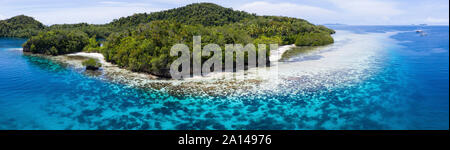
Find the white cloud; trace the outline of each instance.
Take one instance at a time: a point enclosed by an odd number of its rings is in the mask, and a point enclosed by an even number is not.
[[[341,15],[340,19],[350,22],[355,22],[352,24],[392,24],[392,22],[395,22],[394,18],[405,13],[402,9],[399,8],[397,3],[392,1],[374,0],[328,0],[332,5],[336,6],[339,11]]]
[[[404,13],[403,11],[398,8],[397,7],[397,3],[391,1],[371,0],[328,0],[338,7],[343,11],[348,12],[354,15],[365,16],[379,16],[386,17],[398,15]]]
[[[306,1],[295,3],[280,2],[280,3],[259,1],[248,3],[238,7],[238,9],[262,15],[277,15],[301,18],[309,21],[313,23],[338,23],[361,24],[394,24],[400,16],[406,14],[406,11],[400,9],[399,3],[390,1],[380,0],[321,0],[314,3]]]
[[[113,1],[102,1],[98,2],[101,4],[112,5],[116,5],[127,4],[127,2],[123,2]]]
[[[96,24],[100,24],[107,23],[115,19],[122,17],[128,16],[136,13],[151,12],[158,11],[162,9],[152,7],[151,5],[144,3],[135,3],[121,2],[107,1],[103,1],[98,3],[98,5],[77,7],[71,8],[57,8],[47,9],[43,11],[37,10],[32,10],[28,12],[25,12],[25,14],[33,17],[47,25],[65,23],[77,23],[84,22]]]
[[[395,24],[396,20],[400,16],[407,13],[399,7],[399,3],[391,1],[381,0],[327,0],[329,4],[335,7],[335,10],[339,12],[339,16],[336,17],[341,21],[353,24]]]
[[[102,4],[99,6],[106,6],[123,7],[150,7],[152,6],[148,3],[136,2],[130,2],[114,1],[101,1],[97,3]]]
[[[197,2],[197,0],[155,0],[156,2],[160,2],[164,3],[173,4],[186,3],[190,3]]]
[[[321,18],[329,18],[337,13],[334,13],[336,12],[330,10],[318,7],[306,5],[289,3],[272,3],[260,1],[256,1],[258,2],[253,2],[245,4],[237,8],[239,10],[243,10],[251,13],[255,13],[259,15],[266,15],[285,16],[301,18],[314,22],[318,21],[322,22]]]
[[[281,0],[277,1],[273,0],[84,0],[70,1],[48,0],[0,0],[0,19],[6,19],[10,17],[22,14],[34,17],[45,24],[75,23],[84,22],[100,24],[101,23],[107,23],[114,19],[131,15],[135,13],[152,12],[172,8],[180,7],[193,2],[202,2],[209,1],[220,5],[261,15],[271,15],[295,17],[305,19],[316,24],[330,23],[359,24],[369,25],[418,24],[424,23],[431,24],[449,24],[448,17],[448,0],[434,0],[430,1],[414,0],[400,0],[396,1],[386,0]]]
[[[449,24],[449,19],[447,18],[436,18],[428,17],[425,21],[425,22],[433,24]]]

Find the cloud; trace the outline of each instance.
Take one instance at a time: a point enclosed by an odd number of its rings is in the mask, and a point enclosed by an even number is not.
[[[401,15],[405,14],[405,11],[399,8],[399,4],[395,2],[391,1],[377,0],[327,0],[333,5],[334,5],[341,15],[342,17],[339,19],[354,23],[351,24],[391,24],[396,21],[395,18]]]
[[[433,24],[449,24],[449,19],[447,18],[437,18],[430,17],[426,18],[425,22]]]
[[[100,5],[101,6],[106,6],[123,7],[148,7],[153,6],[148,3],[138,2],[130,2],[114,1],[102,1],[98,2]]]
[[[379,16],[386,17],[398,15],[405,13],[397,7],[397,3],[391,1],[371,0],[328,0],[343,11],[350,13],[354,15],[365,16]]]
[[[188,3],[203,2],[200,0],[155,0],[153,1],[164,3],[173,4]]]
[[[88,6],[85,5],[76,7],[60,8],[59,7],[53,8],[46,8],[43,10],[40,8],[33,9],[29,11],[25,11],[24,14],[35,17],[37,20],[41,21],[45,24],[49,25],[53,24],[68,23],[78,23],[83,22],[96,24],[100,24],[107,23],[115,19],[122,17],[128,16],[136,13],[151,12],[162,10],[160,8],[156,8],[149,4],[143,3],[115,2],[117,1],[102,1],[95,4]]]
[[[232,7],[238,10],[242,10],[260,15],[271,15],[295,17],[304,19],[316,24],[333,23],[337,23],[361,25],[385,25],[404,24],[402,25],[427,23],[428,24],[449,24],[448,18],[449,0],[434,0],[430,1],[416,0],[399,0],[395,1],[385,0],[277,0],[279,1],[271,0],[83,0],[71,1],[49,0],[0,0],[0,19],[4,19],[18,15],[23,14],[31,16],[41,21],[45,24],[77,23],[82,22],[93,23],[97,24],[106,23],[118,18],[131,15],[135,13],[151,12],[180,7],[193,2],[209,2],[216,3],[225,7]]]
[[[253,2],[245,4],[236,9],[246,11],[251,13],[255,13],[259,15],[266,15],[285,16],[301,18],[309,20],[313,22],[318,21],[318,22],[322,22],[321,18],[328,18],[336,14],[335,12],[330,10],[318,7],[306,5],[289,3],[272,3],[260,1],[256,1],[258,2]]]
[[[97,2],[101,4],[112,5],[118,5],[127,4],[127,2],[123,2],[113,1],[99,1],[101,2]]]
[[[312,2],[310,1],[305,1],[293,3],[283,2],[280,3],[260,1],[252,2],[237,7],[238,9],[262,15],[277,15],[293,17],[305,19],[313,23],[334,23],[357,24],[395,24],[397,18],[402,15],[406,14],[406,11],[399,8],[399,3],[390,1],[380,0],[320,0]]]

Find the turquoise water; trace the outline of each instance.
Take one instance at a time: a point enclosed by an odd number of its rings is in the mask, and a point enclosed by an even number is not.
[[[331,26],[331,28],[350,31],[361,34],[381,33],[395,31],[399,32],[392,36],[393,46],[386,48],[383,59],[376,59],[378,71],[366,73],[370,76],[364,81],[348,85],[343,85],[336,89],[321,88],[293,93],[251,93],[252,96],[222,97],[207,98],[186,96],[172,96],[164,90],[141,89],[113,83],[86,75],[81,71],[47,59],[23,54],[20,48],[25,39],[0,39],[0,129],[150,129],[154,130],[165,129],[449,129],[449,26],[430,26],[422,28],[429,35],[421,36],[412,31],[419,27],[409,26]],[[286,90],[298,88],[296,84],[291,84]]]

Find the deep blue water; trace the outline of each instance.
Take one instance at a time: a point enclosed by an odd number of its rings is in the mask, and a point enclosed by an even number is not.
[[[395,39],[394,47],[386,49],[387,53],[379,71],[363,82],[331,91],[326,89],[301,92],[287,95],[265,94],[250,97],[246,96],[238,97],[238,101],[225,97],[204,99],[196,97],[174,97],[164,91],[150,89],[137,89],[87,76],[79,71],[40,57],[24,55],[19,49],[25,39],[0,39],[0,129],[449,129],[449,26],[427,26],[422,29],[428,33],[427,36],[421,36],[413,31],[419,28],[414,26],[331,26],[331,28],[365,34],[404,30],[390,38]]]

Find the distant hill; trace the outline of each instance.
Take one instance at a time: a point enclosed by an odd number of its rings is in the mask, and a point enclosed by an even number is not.
[[[0,21],[0,37],[29,37],[35,35],[41,30],[45,28],[45,26],[40,22],[31,17],[23,15],[18,15],[20,16],[16,16],[9,19],[3,20]]]
[[[63,30],[79,30],[88,34],[88,36],[106,39],[110,34],[125,31],[133,30],[141,24],[146,24],[155,21],[169,21],[187,25],[201,25],[206,27],[211,26],[221,26],[233,24],[241,27],[248,28],[252,37],[256,37],[261,34],[267,34],[272,35],[275,33],[281,33],[281,37],[292,33],[307,32],[322,30],[328,32],[333,33],[335,32],[326,28],[314,25],[303,19],[274,16],[259,16],[242,11],[234,10],[230,8],[226,8],[212,3],[195,3],[181,7],[158,12],[135,14],[131,16],[116,19],[109,23],[101,25],[94,25],[85,23],[71,24],[58,24],[47,27],[40,22],[31,17],[21,15],[5,20],[0,20],[0,37],[13,37],[28,38],[37,35],[40,31]],[[289,43],[293,43],[292,38]],[[259,28],[256,30],[253,28]]]
[[[201,24],[204,26],[219,26],[232,23],[238,22],[244,19],[249,18],[255,18],[256,15],[241,11],[237,11],[230,8],[226,8],[212,3],[195,3],[186,6],[163,11],[158,12],[146,13],[134,14],[134,15],[114,20],[111,24],[115,26],[134,26],[138,25],[142,23],[148,23],[152,21],[159,20],[168,20],[190,25],[195,24]]]
[[[345,25],[347,24],[335,23],[329,23],[325,24],[322,24],[326,26],[329,25]]]

